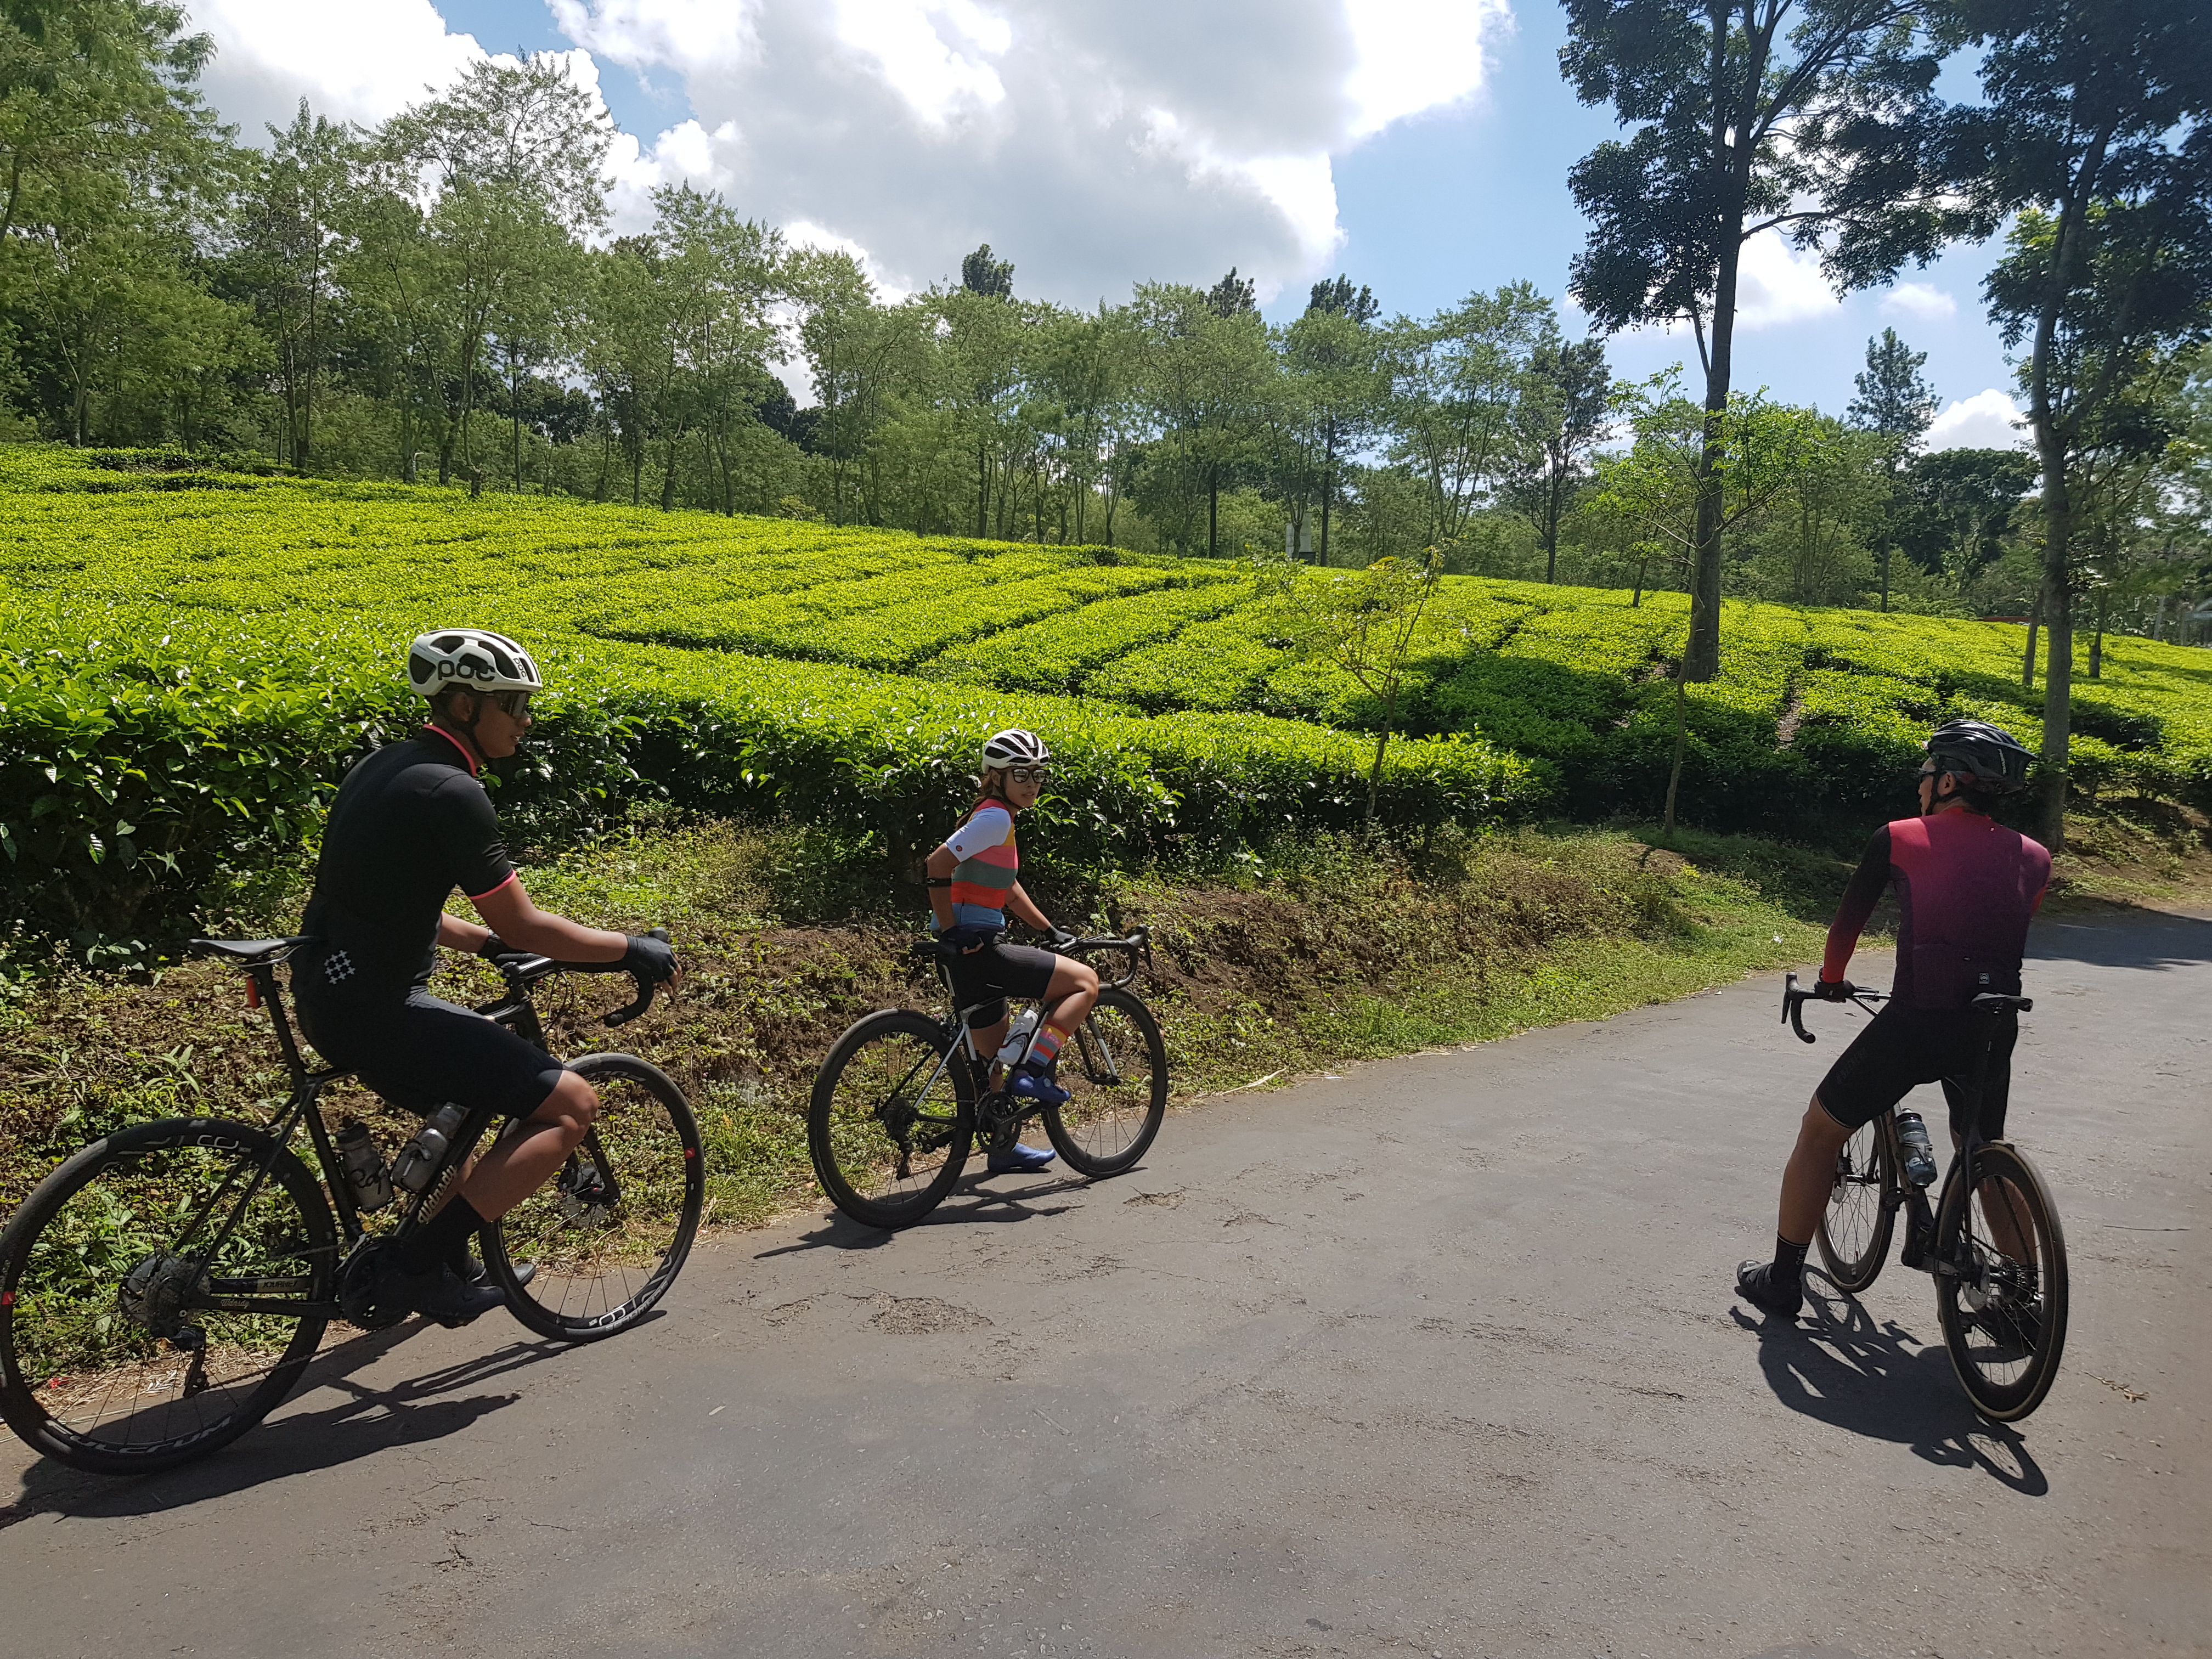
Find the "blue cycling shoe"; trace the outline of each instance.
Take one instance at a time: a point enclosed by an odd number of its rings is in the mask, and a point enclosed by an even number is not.
[[[1024,1066],[1013,1073],[1006,1085],[1009,1095],[1042,1105],[1057,1106],[1065,1103],[1070,1097],[1068,1091],[1057,1085],[1051,1076],[1031,1066]]]
[[[1041,1170],[1054,1161],[1056,1154],[1049,1149],[1033,1147],[1018,1142],[1006,1149],[989,1152],[987,1160],[987,1170],[991,1175]]]

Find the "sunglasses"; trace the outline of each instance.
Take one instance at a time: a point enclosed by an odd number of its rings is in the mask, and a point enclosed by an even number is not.
[[[483,694],[487,701],[499,708],[511,718],[520,720],[528,715],[532,694],[530,690],[495,690]]]
[[[1048,781],[1049,768],[1043,765],[1017,765],[1006,769],[1008,781],[1021,783],[1035,783],[1041,786]]]

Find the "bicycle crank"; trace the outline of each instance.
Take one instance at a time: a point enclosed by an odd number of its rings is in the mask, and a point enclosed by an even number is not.
[[[337,1279],[337,1301],[342,1314],[350,1322],[364,1331],[384,1329],[407,1318],[410,1310],[395,1300],[379,1297],[384,1275],[383,1260],[390,1241],[381,1238],[362,1238],[340,1266]]]

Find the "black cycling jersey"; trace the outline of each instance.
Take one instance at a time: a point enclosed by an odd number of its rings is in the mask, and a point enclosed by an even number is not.
[[[413,739],[384,747],[357,762],[343,782],[328,817],[313,892],[300,930],[316,940],[295,959],[293,987],[304,1014],[398,1009],[432,972],[440,915],[454,888],[479,899],[514,878],[491,802],[458,742],[433,726]]]

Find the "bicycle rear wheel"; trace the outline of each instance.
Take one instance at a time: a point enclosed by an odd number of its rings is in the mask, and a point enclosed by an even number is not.
[[[1820,1253],[1834,1283],[1844,1291],[1856,1294],[1872,1285],[1884,1265],[1897,1212],[1889,1199],[1899,1189],[1893,1139],[1886,1117],[1874,1120],[1853,1133],[1840,1153],[1830,1200],[1816,1234]]]
[[[1071,1169],[1092,1178],[1111,1177],[1134,1167],[1150,1146],[1164,1118],[1170,1088],[1164,1042],[1157,1023],[1140,1000],[1123,988],[1103,990],[1091,1015],[1061,1051],[1057,1080],[1070,1094],[1066,1103],[1044,1109],[1043,1121],[1051,1142]]]
[[[178,1119],[134,1127],[87,1146],[40,1182],[0,1235],[0,1417],[35,1450],[75,1468],[106,1474],[163,1469],[216,1449],[258,1423],[293,1390],[329,1321],[338,1244],[327,1199],[301,1162],[258,1127],[209,1119]]]
[[[2063,1234],[2046,1188],[2032,1164],[2007,1143],[1990,1143],[1975,1152],[1978,1177],[1971,1190],[1963,1178],[1963,1158],[1954,1163],[1937,1223],[1938,1263],[1956,1267],[1955,1273],[1938,1266],[1939,1316],[1954,1370],[1976,1410],[1991,1421],[2013,1422],[2036,1410],[2054,1382],[2068,1328],[2069,1288]]]
[[[810,1103],[807,1138],[815,1170],[825,1192],[842,1212],[866,1225],[896,1230],[919,1222],[939,1203],[958,1178],[970,1148],[974,1126],[973,1079],[964,1056],[955,1051],[956,1035],[924,1013],[889,1009],[868,1015],[848,1029],[833,1047],[817,1078]]]
[[[659,1302],[680,1272],[696,1234],[703,1205],[704,1170],[698,1129],[683,1093],[659,1068],[632,1054],[592,1053],[568,1064],[599,1095],[599,1115],[585,1140],[554,1178],[484,1231],[485,1265],[507,1291],[508,1310],[526,1327],[549,1338],[575,1342],[601,1340],[628,1328]],[[526,1263],[537,1270],[527,1285],[520,1282],[516,1268]]]

